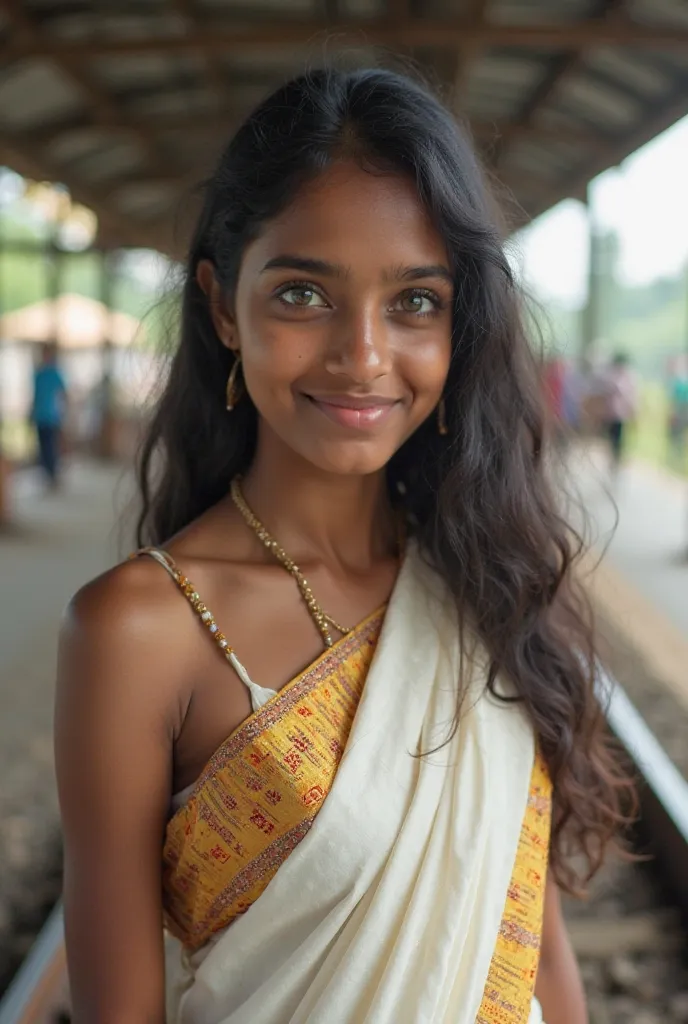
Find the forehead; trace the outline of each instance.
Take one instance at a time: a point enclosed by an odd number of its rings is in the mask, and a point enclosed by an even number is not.
[[[341,162],[333,165],[302,187],[289,204],[278,216],[264,225],[260,235],[245,252],[245,261],[256,268],[277,254],[286,253],[316,257],[347,266],[354,272],[368,273],[397,264],[421,265],[447,262],[446,245],[420,200],[413,182],[403,176],[366,170],[351,162]]]

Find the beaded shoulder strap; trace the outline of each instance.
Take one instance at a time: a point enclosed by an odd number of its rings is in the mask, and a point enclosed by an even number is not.
[[[132,554],[130,558],[134,559],[140,556],[150,556],[162,566],[168,572],[201,620],[220,649],[232,666],[236,669],[237,661],[233,650],[225,636],[220,630],[212,613],[202,601],[192,582],[183,574],[167,551],[152,547],[145,547]]]

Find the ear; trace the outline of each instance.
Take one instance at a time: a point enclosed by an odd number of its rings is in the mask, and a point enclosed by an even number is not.
[[[196,281],[208,300],[209,311],[218,337],[223,345],[234,352],[238,350],[238,344],[236,326],[227,298],[217,278],[214,265],[209,259],[200,260],[196,270]]]

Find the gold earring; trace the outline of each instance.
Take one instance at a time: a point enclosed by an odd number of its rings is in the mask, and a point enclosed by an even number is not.
[[[241,398],[244,390],[241,382],[238,378],[241,365],[241,355],[239,351],[235,356],[235,360],[231,368],[226,387],[226,410],[232,412]]]
[[[446,420],[446,409],[444,396],[442,397],[438,405],[437,420],[438,431],[439,435],[444,436],[448,435],[448,428]]]

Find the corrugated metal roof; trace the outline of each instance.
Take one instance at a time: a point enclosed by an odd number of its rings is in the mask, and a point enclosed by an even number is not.
[[[0,7],[0,160],[26,173],[65,182],[77,197],[101,213],[101,224],[110,241],[170,247],[178,202],[196,178],[201,178],[232,130],[253,106],[286,77],[333,54],[352,63],[388,62],[390,50],[418,63],[470,122],[492,171],[511,189],[524,215],[535,215],[564,196],[580,194],[588,177],[613,164],[688,111],[688,4],[683,0],[97,0],[28,0]]]
[[[47,63],[23,60],[9,67],[0,79],[0,126],[8,131],[29,129],[38,124],[80,113],[85,107],[84,99],[79,89],[59,70]]]
[[[490,5],[489,14],[491,22],[506,24],[528,24],[533,25],[558,22],[563,23],[572,22],[594,15],[596,7],[594,0],[556,0],[552,3],[547,0],[499,0]]]

